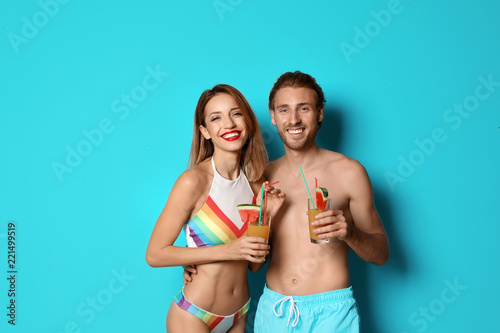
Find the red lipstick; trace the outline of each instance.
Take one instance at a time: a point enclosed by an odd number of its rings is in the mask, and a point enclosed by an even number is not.
[[[225,133],[221,136],[224,140],[229,141],[234,141],[239,139],[241,135],[241,131],[236,131],[236,130],[234,131],[230,131]],[[225,137],[223,136],[228,136],[229,134],[229,137]],[[231,135],[232,134],[234,135]]]

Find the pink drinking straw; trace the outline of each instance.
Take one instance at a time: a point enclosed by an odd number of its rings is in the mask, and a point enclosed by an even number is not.
[[[264,203],[263,201],[264,205],[264,223],[266,223],[266,219],[267,203],[267,192],[264,192],[264,199],[263,197]]]
[[[315,192],[317,187],[318,189],[318,182],[316,177],[314,177],[315,181]],[[316,196],[315,198],[316,202],[316,205],[318,205],[318,201]]]

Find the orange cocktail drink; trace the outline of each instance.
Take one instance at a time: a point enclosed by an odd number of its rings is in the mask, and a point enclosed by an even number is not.
[[[310,199],[307,199],[308,203],[308,223],[309,227],[310,239],[311,243],[317,244],[321,244],[328,243],[329,239],[328,238],[324,239],[320,239],[318,238],[318,234],[313,233],[314,228],[319,228],[319,226],[312,226],[311,223],[312,222],[316,220],[315,216],[324,211],[331,209],[331,199],[326,199],[321,207],[317,207],[317,205],[313,206]],[[320,209],[317,208],[322,208]]]
[[[259,223],[260,206],[252,204],[245,204],[243,205],[238,205],[237,207],[241,218],[243,222],[247,224],[247,228],[246,235],[264,238],[267,242],[269,238],[271,217],[272,216],[261,214]],[[264,257],[256,257],[260,259]]]

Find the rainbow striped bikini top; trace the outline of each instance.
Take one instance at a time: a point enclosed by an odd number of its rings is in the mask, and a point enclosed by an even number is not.
[[[250,185],[242,170],[241,169],[237,179],[233,180],[224,179],[217,171],[212,157],[212,164],[214,176],[210,191],[207,199],[202,207],[191,220],[184,225],[184,229],[188,247],[201,247],[217,245],[228,243],[242,236],[247,229],[247,225],[243,223],[237,209],[237,205],[252,203],[254,200],[254,195]]]

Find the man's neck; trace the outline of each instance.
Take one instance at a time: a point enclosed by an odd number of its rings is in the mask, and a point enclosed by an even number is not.
[[[296,167],[300,166],[303,168],[307,168],[315,163],[318,156],[320,152],[320,147],[317,146],[316,143],[312,143],[309,147],[299,150],[294,150],[289,148],[285,146],[285,159],[291,167]]]

